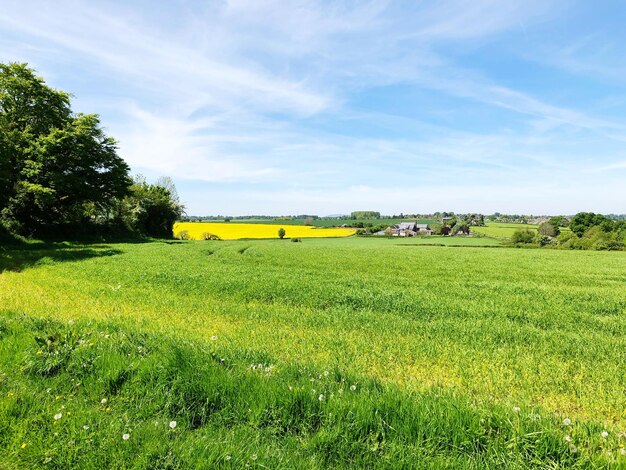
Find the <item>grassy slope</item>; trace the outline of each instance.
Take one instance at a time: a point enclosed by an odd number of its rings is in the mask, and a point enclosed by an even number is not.
[[[0,254],[0,264],[22,272],[5,271],[0,277],[0,299],[6,324],[2,329],[2,445],[8,451],[2,465],[43,463],[46,448],[61,466],[88,458],[95,465],[106,465],[106,460],[149,466],[138,453],[188,464],[197,461],[217,462],[229,452],[240,464],[249,461],[271,466],[307,462],[308,466],[349,465],[370,446],[375,451],[357,463],[417,461],[423,458],[442,465],[479,467],[504,461],[573,464],[573,459],[611,459],[605,451],[620,456],[618,433],[626,423],[624,394],[626,279],[623,253],[424,247],[414,249],[398,246],[399,240],[307,240],[301,244],[277,241],[158,243],[37,249]],[[228,398],[212,419],[191,431],[194,413],[205,413],[204,398],[217,391],[192,373],[182,378],[194,390],[189,409],[167,405],[187,387],[171,391],[167,385],[181,368],[177,361],[190,361],[189,369],[218,378],[208,384],[251,379],[238,405]],[[63,336],[70,330],[94,343],[95,351],[85,354],[101,359],[81,376],[79,368],[62,366],[49,378],[38,363],[36,336]],[[312,412],[321,389],[328,398],[353,381],[374,394],[374,398],[333,404],[334,427]],[[116,391],[122,398],[106,417],[97,405],[109,388],[103,376],[116,376],[137,366],[163,387],[124,379]],[[44,393],[67,398],[72,379],[83,383],[70,406],[80,410],[61,440],[49,436],[59,404]],[[82,422],[96,422],[99,453],[84,457]],[[269,432],[259,417],[247,421],[244,411],[265,394],[276,401],[261,401],[259,414],[279,415]],[[285,412],[290,383],[297,383],[307,397],[301,411]],[[104,331],[118,331],[131,342],[115,341],[115,347],[101,345]],[[262,379],[248,367],[257,361],[278,371]],[[209,358],[226,357],[233,364],[225,377]],[[302,433],[284,432],[284,421],[294,419],[307,429]],[[171,357],[184,339],[184,353],[170,366],[162,357]],[[156,351],[153,359],[134,356],[138,346]],[[122,442],[120,433],[130,427],[139,441]],[[572,455],[563,438],[569,432],[579,450]],[[169,435],[164,421],[179,420],[182,426]],[[565,416],[577,423],[572,431],[558,424]],[[405,413],[420,424],[415,428],[401,420]],[[36,319],[56,318],[65,324],[51,325]],[[78,447],[75,453],[64,450],[69,439]],[[326,369],[333,378],[314,383]],[[611,432],[607,441],[598,436],[604,427]],[[542,414],[536,429],[531,416]],[[28,315],[25,321],[14,320],[17,313]],[[175,436],[173,445],[162,436]],[[226,415],[236,423],[219,421]],[[425,423],[419,415],[436,420]]]

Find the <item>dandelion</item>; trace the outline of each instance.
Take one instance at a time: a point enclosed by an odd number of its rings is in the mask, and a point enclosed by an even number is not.
[[[566,435],[564,438],[566,442],[571,442],[572,439],[570,435]]]
[[[62,413],[58,413],[54,415],[54,420],[58,420],[62,418]]]
[[[514,412],[516,413],[520,412],[520,407],[518,406],[514,406],[513,409]]]
[[[320,402],[324,400],[324,395],[322,394],[320,394],[318,398],[318,399]]]
[[[126,433],[122,435],[122,439],[126,441],[129,440],[130,436],[128,433]]]
[[[177,425],[177,422],[175,421],[170,421],[169,426],[171,429],[175,429]]]
[[[607,431],[604,431],[601,433],[601,437],[605,439],[608,437],[609,433]]]
[[[570,419],[569,418],[565,418],[563,421],[563,425],[568,426],[570,426],[572,423]]]
[[[214,341],[218,340],[217,339],[217,336],[213,335],[212,337],[211,335],[211,340]]]
[[[107,399],[105,398],[103,398],[100,403],[104,405],[105,404],[107,403]]]
[[[26,443],[22,443],[21,446],[22,449],[26,448],[27,444]]]
[[[357,389],[356,385],[351,385],[350,388],[351,391],[356,391],[356,387]]]

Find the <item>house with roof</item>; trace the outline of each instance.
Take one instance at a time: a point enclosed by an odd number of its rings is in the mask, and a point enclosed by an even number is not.
[[[391,234],[394,236],[407,237],[425,235],[432,235],[434,232],[428,224],[419,224],[415,222],[402,222],[402,223],[395,225],[391,227]]]

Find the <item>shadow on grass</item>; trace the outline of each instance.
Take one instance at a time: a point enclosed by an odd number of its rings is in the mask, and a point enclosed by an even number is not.
[[[113,248],[106,244],[96,243],[87,245],[83,244],[59,243],[25,243],[23,244],[13,244],[4,246],[0,246],[0,273],[7,271],[20,272],[27,268],[31,267],[46,261],[60,262],[69,261],[78,261],[92,258],[112,256],[123,253],[121,250]]]

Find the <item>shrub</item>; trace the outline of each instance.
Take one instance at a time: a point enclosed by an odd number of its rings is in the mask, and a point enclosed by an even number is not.
[[[303,241],[299,238],[293,238],[292,237],[291,242],[298,243]]]
[[[535,236],[534,232],[528,229],[517,229],[511,237],[511,242],[515,244],[529,244],[535,242]]]
[[[189,234],[187,230],[183,230],[178,233],[177,238],[181,240],[190,240],[190,238]]]
[[[280,239],[283,239],[285,237],[286,233],[285,229],[281,227],[278,231],[278,235]]]
[[[220,240],[222,239],[218,236],[209,232],[203,232],[202,236],[203,240]]]

